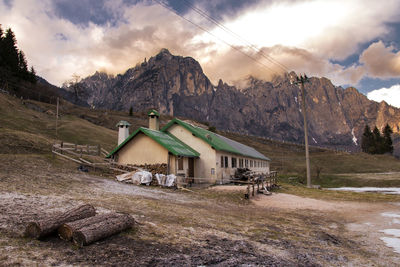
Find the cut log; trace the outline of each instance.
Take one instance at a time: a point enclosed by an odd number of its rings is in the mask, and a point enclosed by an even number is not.
[[[119,216],[121,214],[113,213],[109,213],[107,214],[103,214],[94,216],[79,220],[73,222],[65,223],[61,226],[58,229],[58,233],[61,239],[67,240],[68,241],[72,240],[73,234],[73,233],[82,228],[101,222],[107,220],[107,219]]]
[[[118,233],[125,230],[133,227],[134,223],[134,219],[130,215],[126,214],[118,214],[118,216],[107,218],[100,222],[90,225],[84,227],[78,230],[73,233],[73,239],[74,243],[81,247],[110,236]]]
[[[92,205],[86,204],[73,209],[67,211],[63,213],[49,218],[36,221],[28,223],[28,224],[25,230],[25,236],[34,238],[39,239],[51,234],[55,232],[62,224],[90,217],[95,216],[96,212],[95,209]]]

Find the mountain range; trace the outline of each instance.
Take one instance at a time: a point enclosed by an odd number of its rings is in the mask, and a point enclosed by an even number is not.
[[[161,114],[184,117],[205,122],[221,130],[265,137],[299,143],[304,141],[300,91],[298,87],[290,83],[289,74],[277,76],[271,81],[264,81],[250,76],[244,79],[242,89],[219,80],[216,86],[207,78],[198,62],[193,58],[173,55],[166,49],[162,49],[158,54],[128,70],[123,74],[114,75],[98,72],[62,89],[61,94],[68,100],[74,103],[105,109],[142,111],[152,108],[158,109]],[[396,154],[400,149],[400,110],[384,102],[378,103],[369,99],[353,87],[345,88],[335,86],[326,78],[312,77],[305,87],[310,144],[350,150],[359,150],[361,135],[366,124],[383,128],[387,122],[393,129]]]

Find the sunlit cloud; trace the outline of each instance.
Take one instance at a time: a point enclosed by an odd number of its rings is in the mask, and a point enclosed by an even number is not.
[[[389,88],[383,88],[375,90],[372,91],[367,94],[367,97],[371,100],[373,100],[379,102],[384,101],[389,104],[396,107],[400,108],[400,83]]]
[[[400,52],[394,52],[394,46],[386,46],[380,41],[372,44],[362,53],[360,57],[360,61],[365,65],[369,76],[374,78],[378,77],[380,78],[385,77],[389,78],[393,77],[400,76]]]
[[[324,1],[316,0],[279,1],[267,0],[252,1],[252,5],[243,5],[243,9],[221,14],[221,22],[261,51],[250,49],[247,44],[215,26],[194,11],[187,12],[184,16],[211,31],[212,36],[168,10],[152,1],[139,1],[135,4],[126,4],[121,0],[117,1],[105,0],[104,4],[109,14],[114,14],[112,23],[96,24],[90,21],[84,24],[74,23],[67,19],[56,15],[54,0],[13,1],[11,8],[0,0],[0,17],[3,27],[12,27],[18,39],[18,45],[26,54],[30,65],[34,65],[38,74],[55,84],[60,85],[75,73],[83,77],[93,74],[98,69],[112,74],[123,73],[129,68],[156,54],[161,48],[167,48],[176,55],[191,56],[200,62],[206,74],[215,85],[221,79],[231,84],[251,75],[266,80],[282,72],[282,68],[266,59],[264,55],[271,57],[285,65],[290,70],[330,78],[336,84],[356,84],[367,75],[380,78],[392,77],[398,73],[398,54],[391,47],[379,42],[372,45],[363,52],[360,48],[362,44],[375,40],[389,33],[390,29],[387,23],[399,21],[400,1],[388,0],[383,4],[377,1],[361,0],[328,0]],[[362,54],[358,63],[347,67],[333,62],[342,60],[356,53]],[[374,59],[374,54],[378,54],[389,63],[384,66]],[[203,9],[212,7],[209,1],[198,1],[198,6]],[[249,56],[255,58],[257,62],[251,60]],[[248,54],[239,53],[237,49]]]

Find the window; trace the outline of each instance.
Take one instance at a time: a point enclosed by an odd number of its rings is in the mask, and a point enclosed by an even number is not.
[[[230,167],[228,165],[228,158],[229,157],[225,156],[225,168],[226,168]]]
[[[250,166],[252,169],[253,165],[253,160],[250,160]]]
[[[249,167],[249,163],[247,159],[245,161],[245,167],[248,168]]]
[[[231,166],[232,168],[236,168],[237,166],[237,159],[233,157],[232,156],[231,162]]]
[[[224,158],[225,157],[221,156],[221,168],[225,167],[224,166]]]
[[[211,175],[215,175],[215,169],[213,168],[211,168]]]
[[[183,159],[184,158],[180,157],[178,159],[178,170],[183,170]]]
[[[243,168],[243,159],[239,159],[239,168]]]

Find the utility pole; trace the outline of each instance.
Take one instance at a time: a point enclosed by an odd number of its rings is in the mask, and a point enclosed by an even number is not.
[[[300,77],[296,76],[296,80],[292,82],[295,84],[300,85],[302,101],[302,106],[304,125],[305,146],[306,161],[307,181],[307,187],[311,189],[311,181],[310,166],[309,153],[308,134],[307,119],[306,115],[305,94],[304,84],[308,82],[309,82],[309,78],[305,75],[304,76],[300,75]]]
[[[57,97],[57,101],[56,114],[56,139],[58,136],[58,121],[59,105],[59,97]]]

